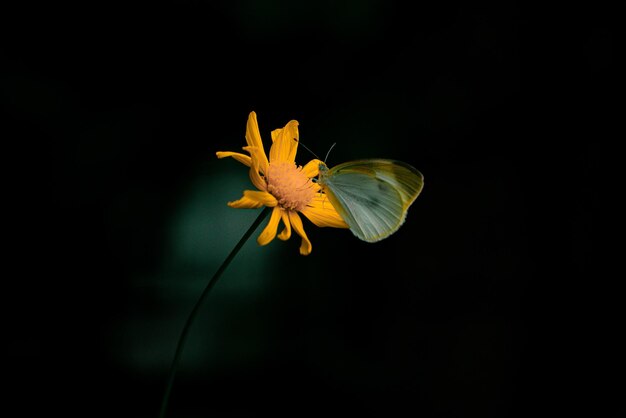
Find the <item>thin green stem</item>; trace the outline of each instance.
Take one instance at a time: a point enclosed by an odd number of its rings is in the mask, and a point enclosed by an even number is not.
[[[208,283],[190,313],[184,326],[178,341],[167,384],[160,410],[159,418],[165,417],[167,407],[175,376],[179,365],[180,360],[188,335],[189,330],[197,315],[200,307],[212,289],[228,266],[248,239],[254,232],[272,209],[266,206],[230,253]]]

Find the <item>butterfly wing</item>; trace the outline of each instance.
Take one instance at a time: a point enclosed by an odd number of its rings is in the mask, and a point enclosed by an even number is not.
[[[405,220],[408,208],[415,200],[423,188],[423,175],[413,167],[403,162],[381,159],[370,159],[349,162],[333,167],[320,181],[330,201],[357,237],[368,242],[374,242],[382,240],[398,230]]]

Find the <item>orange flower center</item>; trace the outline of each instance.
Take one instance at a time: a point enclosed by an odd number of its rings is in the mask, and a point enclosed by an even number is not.
[[[265,176],[267,184],[267,191],[273,195],[278,201],[279,206],[285,209],[302,211],[313,198],[315,194],[314,183],[302,171],[302,167],[298,167],[292,162],[275,162],[270,164]]]

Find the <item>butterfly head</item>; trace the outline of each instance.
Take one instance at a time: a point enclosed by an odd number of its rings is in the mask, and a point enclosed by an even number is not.
[[[327,166],[324,162],[320,161],[319,162],[318,167],[319,173],[318,182],[319,182],[323,183],[323,179],[327,174],[329,170]]]

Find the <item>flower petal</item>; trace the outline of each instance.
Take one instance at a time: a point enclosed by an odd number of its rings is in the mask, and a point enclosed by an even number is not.
[[[247,146],[242,149],[246,151],[251,154],[252,163],[253,165],[256,160],[256,164],[259,171],[264,174],[267,172],[269,164],[268,164],[263,150],[257,147]]]
[[[302,171],[307,177],[312,178],[317,177],[319,174],[319,165],[321,161],[317,159],[313,159],[302,168]]]
[[[307,217],[312,223],[319,227],[349,228],[348,226],[336,210],[332,205],[327,196],[321,193],[317,193],[313,199],[301,213]]]
[[[298,124],[297,120],[292,120],[286,124],[284,128],[272,131],[272,139],[273,143],[270,149],[270,162],[295,162],[295,158],[299,139]]]
[[[249,117],[247,122],[246,133],[246,139],[248,146],[257,148],[260,150],[260,154],[258,155],[259,161],[259,166],[264,173],[268,163],[267,157],[264,151],[263,144],[261,138],[256,115],[254,111],[249,114]]]
[[[258,190],[267,191],[267,184],[265,180],[259,173],[260,169],[258,163],[259,165],[258,154],[258,149],[254,147],[244,147],[244,149],[251,153],[252,157],[252,165],[250,168],[249,175],[252,182]]]
[[[283,230],[278,236],[279,239],[284,241],[288,240],[291,236],[291,225],[289,219],[288,213],[287,212],[283,210],[281,215],[284,226]]]
[[[263,206],[274,207],[278,204],[277,200],[270,193],[262,191],[256,191],[244,190],[242,198],[236,201],[229,202],[228,206],[235,208],[258,208]]]
[[[267,225],[257,239],[258,244],[262,246],[269,244],[276,236],[278,225],[281,218],[282,209],[275,207],[272,212],[270,219]]]
[[[288,210],[289,219],[293,228],[296,232],[302,239],[300,250],[300,255],[309,255],[312,250],[312,245],[307,236],[304,229],[301,219],[296,211]]]
[[[218,151],[217,153],[216,151],[217,158],[221,159],[227,157],[232,157],[238,161],[248,166],[251,166],[251,157],[247,155],[239,153],[233,152],[222,152]]]

